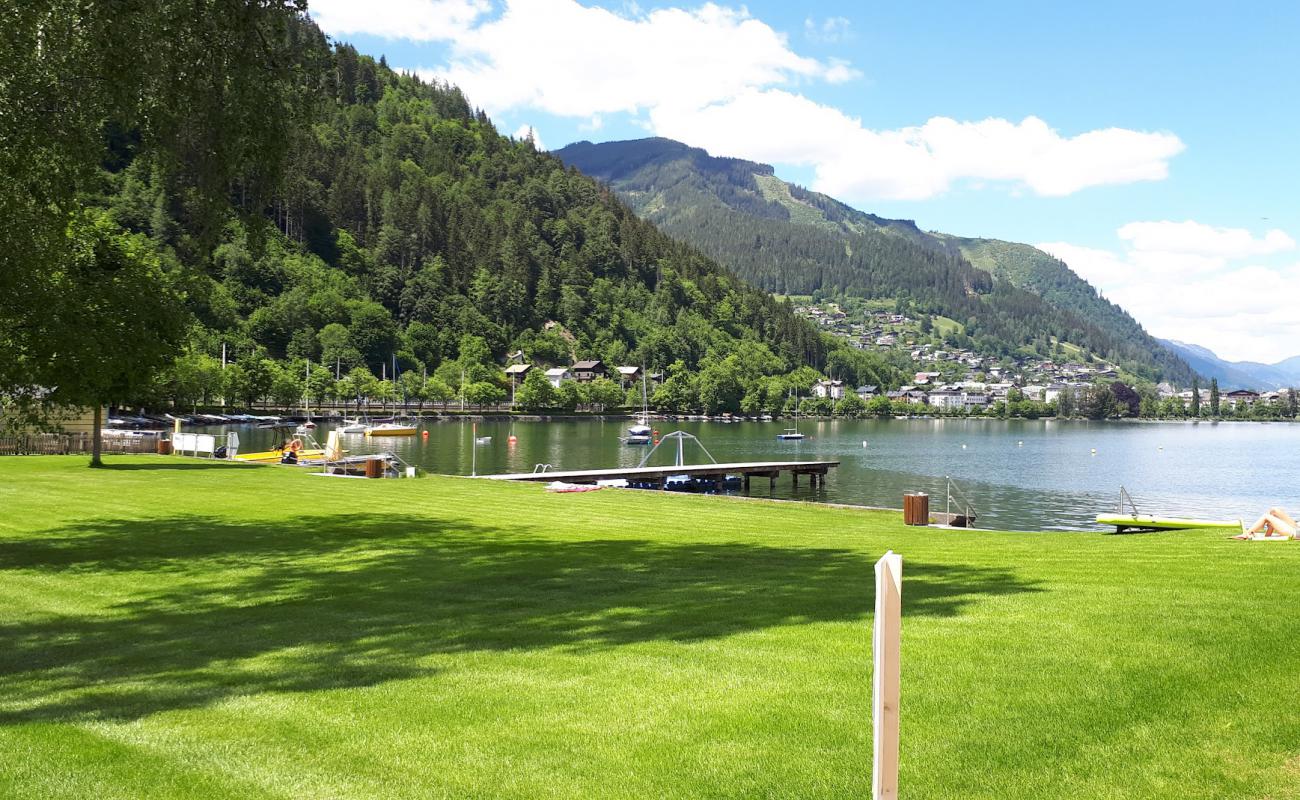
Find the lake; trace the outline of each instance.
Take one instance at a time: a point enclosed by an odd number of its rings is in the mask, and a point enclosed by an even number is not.
[[[1239,422],[1199,423],[1040,421],[953,419],[882,420],[803,420],[799,426],[807,439],[788,443],[775,438],[787,422],[653,422],[662,435],[678,429],[696,435],[718,462],[836,458],[842,462],[816,490],[803,483],[794,491],[786,475],[770,497],[845,503],[900,508],[905,491],[929,491],[932,510],[944,510],[946,476],[951,478],[977,509],[977,527],[1020,530],[1095,530],[1094,515],[1116,510],[1119,487],[1126,486],[1142,513],[1252,520],[1271,504],[1300,510],[1300,424]],[[650,448],[623,445],[619,440],[628,421],[479,422],[478,435],[493,437],[488,445],[472,446],[470,422],[424,422],[428,436],[371,439],[358,435],[344,436],[346,449],[356,453],[387,449],[429,472],[467,475],[532,471],[536,464],[550,464],[555,470],[636,466]],[[271,446],[272,432],[240,426],[242,451]],[[651,464],[671,464],[675,453],[663,447]],[[687,444],[688,463],[708,462],[707,456]],[[767,480],[756,480],[751,494],[769,497]],[[315,437],[324,442],[329,427],[322,424]]]

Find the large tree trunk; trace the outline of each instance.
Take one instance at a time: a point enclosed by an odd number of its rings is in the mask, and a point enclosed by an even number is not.
[[[92,439],[92,457],[90,463],[90,467],[98,467],[102,466],[101,454],[102,430],[102,405],[97,403],[93,410]]]

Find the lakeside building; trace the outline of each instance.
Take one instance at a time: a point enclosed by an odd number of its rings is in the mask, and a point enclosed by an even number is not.
[[[637,366],[618,366],[615,368],[619,377],[620,385],[624,388],[639,380],[641,375],[641,368]]]
[[[829,398],[833,400],[843,399],[844,393],[844,385],[842,380],[822,380],[814,384],[812,388],[812,394],[819,398]]]
[[[874,385],[864,385],[858,387],[855,391],[858,397],[864,400],[868,400],[876,396],[878,392],[878,387]]]
[[[573,378],[579,382],[589,382],[599,377],[603,377],[608,373],[603,362],[599,360],[583,360],[572,365],[571,370]]]
[[[556,367],[546,370],[546,374],[547,378],[554,388],[558,388],[566,380],[572,380],[572,375],[567,367]]]
[[[1240,389],[1224,393],[1221,396],[1222,402],[1227,406],[1234,409],[1240,405],[1249,407],[1255,404],[1260,398],[1260,394],[1250,390]]]

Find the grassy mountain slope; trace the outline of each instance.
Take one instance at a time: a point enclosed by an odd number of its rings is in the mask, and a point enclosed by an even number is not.
[[[960,320],[978,348],[995,352],[1031,351],[1055,355],[1054,341],[1069,342],[1143,377],[1190,381],[1191,368],[1152,337],[1119,307],[1105,300],[1061,262],[1029,246],[983,239],[965,239],[922,231],[911,221],[891,220],[858,211],[834,199],[779,180],[768,165],[736,159],[711,157],[707,152],[671,140],[656,138],[599,144],[579,142],[555,152],[567,163],[611,185],[636,211],[672,235],[692,243],[768,291],[785,294],[839,291],[869,298],[906,298],[923,311]]]

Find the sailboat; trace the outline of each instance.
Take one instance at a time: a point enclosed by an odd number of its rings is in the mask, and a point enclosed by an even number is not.
[[[795,394],[796,405],[794,417],[794,427],[785,429],[782,433],[777,434],[777,439],[782,440],[801,440],[805,438],[804,434],[800,433],[798,429],[799,401],[797,394]]]
[[[649,424],[647,391],[646,386],[646,376],[643,368],[642,372],[643,394],[643,409],[642,414],[635,418],[635,423],[627,429],[627,435],[621,439],[625,445],[645,445],[651,443],[653,431]]]
[[[307,359],[305,368],[304,391],[303,403],[306,416],[306,420],[297,426],[295,433],[298,435],[304,435],[309,434],[317,428],[316,424],[313,420],[311,415],[310,400],[310,376],[311,362]]]

